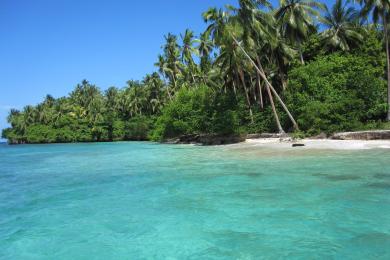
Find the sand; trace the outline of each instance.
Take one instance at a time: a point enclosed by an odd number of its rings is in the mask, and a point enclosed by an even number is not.
[[[247,139],[243,145],[250,147],[257,147],[284,148],[291,148],[293,143],[305,144],[305,147],[296,147],[296,149],[320,149],[351,150],[376,149],[390,149],[390,140],[372,140],[368,141],[362,140],[339,140],[323,139],[317,140],[309,139],[305,139],[293,142],[286,141],[282,141],[278,138],[267,138],[265,139]]]

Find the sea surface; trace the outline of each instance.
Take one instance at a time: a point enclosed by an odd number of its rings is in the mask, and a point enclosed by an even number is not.
[[[14,146],[0,145],[0,259],[230,259],[390,259],[390,149],[352,150],[330,150],[249,148],[244,145],[205,147],[185,145],[163,145],[144,142],[124,142],[120,143],[27,145]]]

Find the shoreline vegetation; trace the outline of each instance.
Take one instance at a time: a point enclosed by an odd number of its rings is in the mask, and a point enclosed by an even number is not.
[[[179,36],[169,33],[155,64],[158,71],[146,75],[142,81],[129,80],[124,88],[111,87],[104,91],[84,79],[67,97],[55,98],[48,94],[40,104],[27,106],[20,110],[12,109],[7,119],[11,127],[3,130],[2,135],[10,144],[94,142],[126,141],[195,142],[212,145],[234,143],[245,140],[247,134],[276,133],[283,135],[287,132],[294,139],[317,136],[331,136],[337,132],[390,129],[390,83],[387,79],[390,72],[389,60],[388,23],[390,1],[360,1],[359,11],[348,1],[336,0],[333,6],[328,7],[315,1],[280,1],[280,5],[272,7],[267,1],[239,0],[237,7],[227,6],[222,9],[211,8],[201,15],[209,27],[197,37],[189,28]]]

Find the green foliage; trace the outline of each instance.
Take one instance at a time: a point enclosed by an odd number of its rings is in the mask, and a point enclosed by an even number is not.
[[[297,118],[301,129],[311,134],[317,134],[321,132],[331,133],[336,131],[355,130],[362,129],[367,121],[378,120],[384,117],[386,104],[385,95],[386,91],[385,82],[381,77],[383,74],[383,67],[374,67],[365,58],[354,55],[333,54],[321,57],[307,65],[293,69],[290,74],[289,90],[285,93],[287,104]]]
[[[153,119],[149,117],[140,116],[135,118],[134,118],[129,121],[125,123],[124,135],[124,139],[127,140],[136,140],[140,141],[144,140],[148,140],[149,132],[151,131],[153,124]]]
[[[267,106],[264,110],[260,111],[255,111],[254,116],[254,122],[245,124],[245,132],[250,133],[256,133],[273,132],[277,131],[274,118],[273,117],[271,107]]]
[[[9,136],[12,130],[12,128],[4,128],[6,129],[2,129],[1,139],[2,138],[7,138],[7,136]]]
[[[365,38],[363,42],[359,47],[352,50],[351,53],[355,55],[363,58],[370,64],[375,67],[384,68],[386,64],[386,55],[383,49],[383,44],[380,37],[382,37],[378,31],[371,29],[364,31]]]
[[[193,89],[188,89],[184,88],[179,91],[172,102],[168,103],[163,110],[162,114],[157,120],[152,136],[152,140],[161,140],[165,138],[169,138],[181,135],[190,134],[215,133],[224,135],[237,133],[239,130],[239,119],[236,110],[237,106],[233,95],[215,92],[211,89],[203,85]]]
[[[376,26],[382,15],[388,16],[388,8],[383,8],[382,1],[362,3],[364,13],[373,15],[374,25],[362,25],[365,21],[360,17],[351,1],[336,1],[334,7],[326,8],[317,1],[290,0],[280,1],[278,7],[272,7],[268,1],[245,0],[238,3],[238,7],[211,8],[202,15],[208,28],[197,38],[189,28],[179,37],[172,34],[167,35],[156,65],[158,72],[146,75],[142,81],[129,80],[124,88],[109,87],[104,93],[96,86],[84,80],[66,97],[56,99],[49,95],[38,105],[25,107],[21,111],[11,110],[7,119],[11,127],[2,131],[2,136],[12,143],[91,142],[100,141],[143,140],[150,139],[159,140],[185,134],[210,133],[225,135],[247,132],[251,133],[293,131],[292,124],[286,112],[275,94],[268,95],[265,80],[269,81],[284,100],[304,132],[296,135],[359,129],[386,128],[384,122],[386,110],[390,103],[386,104],[385,75],[386,59],[383,28]],[[325,10],[324,17],[319,16],[320,10]],[[278,117],[281,122],[281,127],[276,122]],[[274,103],[276,112],[270,107]]]
[[[303,48],[303,55],[306,61],[310,61],[314,60],[317,56],[322,56],[326,54],[327,50],[325,49],[324,42],[319,34],[312,34],[304,44],[302,50]]]
[[[306,136],[305,132],[301,131],[294,131],[291,136],[293,138],[291,139],[297,140],[305,138]]]
[[[50,126],[42,125],[33,125],[29,127],[28,126],[26,133],[26,141],[29,143],[52,143],[56,141],[56,137],[55,133]]]

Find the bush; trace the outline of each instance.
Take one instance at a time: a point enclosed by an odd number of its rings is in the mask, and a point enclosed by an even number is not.
[[[206,134],[211,133],[225,135],[238,133],[239,129],[239,118],[237,112],[237,103],[232,93],[218,93],[205,86],[200,86],[192,89],[183,88],[177,93],[173,101],[167,104],[162,111],[162,115],[158,118],[152,135],[152,139],[157,141],[166,138],[170,138],[188,134]]]
[[[112,137],[113,141],[120,141],[125,139],[125,122],[120,120],[117,120],[113,122],[113,124]]]
[[[1,138],[8,138],[12,132],[12,128],[6,128],[2,130]]]
[[[36,125],[32,125],[27,128],[26,133],[26,139],[28,143],[52,143],[56,142],[56,134],[53,128],[49,126],[38,124]]]
[[[138,116],[138,117],[133,118],[124,124],[125,128],[123,129],[124,133],[124,139],[127,140],[133,140],[140,141],[147,140],[151,129],[153,124],[152,123],[152,119],[149,117],[142,116]]]
[[[384,67],[372,67],[371,63],[361,56],[333,54],[332,55],[321,57],[305,66],[298,67],[292,70],[289,75],[289,86],[285,96],[286,102],[296,118],[301,129],[305,131],[309,134],[317,134],[321,132],[331,133],[337,131],[358,130],[364,127],[365,122],[379,120],[385,117],[386,107],[386,88],[385,81],[382,79]]]

